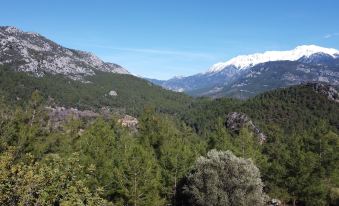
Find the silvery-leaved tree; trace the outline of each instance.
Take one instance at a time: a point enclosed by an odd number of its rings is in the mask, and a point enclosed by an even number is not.
[[[184,192],[189,198],[190,205],[201,206],[241,206],[250,205],[254,206],[259,205],[265,205],[267,197],[263,191],[263,184],[261,180],[259,170],[250,159],[237,158],[231,151],[222,152],[224,151],[210,150],[206,157],[200,157],[196,162],[193,169],[187,178],[187,182],[184,188]]]

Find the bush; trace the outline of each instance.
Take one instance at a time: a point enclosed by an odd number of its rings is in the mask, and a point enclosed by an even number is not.
[[[260,174],[259,169],[255,166],[251,160],[236,157],[232,152],[228,151],[224,152],[215,150],[211,150],[207,155],[207,157],[200,157],[196,162],[192,171],[187,178],[187,183],[184,187],[184,193],[189,196],[190,205],[203,206],[218,206],[222,205],[224,206],[228,205],[232,206],[249,205],[265,205],[266,196],[263,191],[263,184],[260,178]]]

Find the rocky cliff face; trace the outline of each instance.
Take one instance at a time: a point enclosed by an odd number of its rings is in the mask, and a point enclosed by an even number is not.
[[[100,116],[100,114],[89,110],[85,110],[83,111],[75,108],[55,107],[45,107],[47,114],[48,112],[49,120],[49,124],[53,129],[60,128],[67,122],[72,119],[92,120]]]
[[[233,113],[229,113],[226,118],[226,127],[232,131],[238,133],[242,128],[246,127],[258,137],[258,141],[261,143],[265,142],[266,138],[266,135],[261,132],[259,128],[255,126],[255,125],[249,117],[245,114],[236,112],[231,112]]]
[[[96,71],[112,72],[115,73],[128,74],[128,71],[122,67],[116,64],[104,62],[92,53],[71,49],[65,48],[42,36],[40,34],[22,31],[14,27],[6,27],[2,26],[0,29],[0,65],[8,65],[19,71],[30,72],[38,76],[42,76],[46,73],[57,74],[61,74],[76,80],[82,80],[84,76],[94,75]]]
[[[337,103],[339,103],[339,92],[333,87],[329,85],[320,83],[308,83],[307,85],[312,87],[314,91],[327,97],[329,99],[327,100],[333,101]]]

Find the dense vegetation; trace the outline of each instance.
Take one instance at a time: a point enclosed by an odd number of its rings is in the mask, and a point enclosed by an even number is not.
[[[101,81],[99,85],[79,83],[60,77],[49,76],[39,79],[19,73],[13,73],[7,70],[1,70],[0,133],[0,205],[7,205],[185,205],[247,205],[255,200],[260,205],[269,196],[290,204],[305,205],[339,205],[339,138],[338,134],[339,108],[338,104],[315,92],[308,86],[300,86],[269,92],[245,101],[226,99],[211,100],[202,98],[193,100],[183,95],[162,90],[141,80],[141,85],[133,86],[136,91],[125,91],[132,99],[123,96],[124,90],[115,89],[125,98],[115,101],[103,95],[112,89],[111,79],[103,74],[93,78],[92,82]],[[61,128],[54,128],[44,107],[52,102],[48,96],[53,98],[53,104],[64,102],[64,106],[78,106],[84,108],[98,107],[107,100],[105,105],[113,108],[124,106],[130,114],[137,110],[139,123],[137,133],[121,126],[113,112],[110,117],[100,117],[94,120],[69,118],[65,120]],[[267,136],[266,142],[260,145],[255,133],[245,126],[237,133],[225,127],[226,115],[233,111],[246,113]],[[119,84],[132,87],[132,82],[125,82],[129,77],[116,75]],[[146,95],[136,88],[142,85],[147,87],[150,94]],[[83,101],[88,97],[87,101],[77,103],[75,99]],[[238,189],[233,193],[229,186]],[[230,177],[238,181],[228,182]],[[235,174],[237,170],[241,170],[242,174]],[[218,198],[218,194],[222,194],[223,199]],[[158,95],[155,90],[162,91]]]
[[[312,89],[312,85],[300,85],[271,91],[259,95],[246,101],[242,101],[234,99],[223,98],[214,100],[204,98],[194,102],[190,109],[184,114],[184,119],[200,133],[208,132],[217,122],[219,118],[224,118],[229,113],[233,111],[242,112],[250,116],[259,127],[264,130],[269,127],[277,126],[284,130],[285,133],[290,134],[293,132],[312,128],[321,121],[325,121],[328,126],[335,131],[339,130],[339,125],[338,104],[328,100],[326,95],[324,95],[317,93]]]
[[[211,136],[211,131],[218,131],[217,124],[222,128],[225,124],[225,117],[229,112],[236,111],[245,113],[250,116],[268,137],[267,141],[261,146],[261,153],[263,161],[257,163],[263,173],[262,177],[265,183],[267,191],[274,197],[278,197],[286,202],[295,200],[300,201],[309,205],[319,205],[330,204],[326,197],[332,197],[338,195],[338,165],[338,151],[339,105],[336,103],[328,100],[326,95],[322,95],[314,91],[311,85],[301,85],[272,91],[257,96],[246,101],[241,101],[229,99],[218,99],[213,101],[206,99],[194,103],[191,109],[185,115],[186,121],[202,136],[206,139]],[[220,148],[220,145],[224,145],[225,137],[224,139],[219,131],[215,148],[223,150],[231,146]],[[247,156],[255,159],[254,154]],[[241,144],[232,149],[237,150]],[[336,201],[331,204],[338,204],[338,198]],[[241,151],[237,155],[242,156]],[[325,192],[327,190],[331,191],[329,193]]]
[[[23,72],[14,72],[13,69],[2,66],[0,66],[0,94],[6,98],[10,103],[24,103],[28,101],[33,91],[39,90],[44,98],[60,106],[73,107],[81,109],[86,109],[97,110],[103,108],[107,108],[115,112],[125,113],[126,112],[133,115],[139,115],[145,106],[155,107],[159,111],[174,114],[186,107],[191,100],[191,98],[185,95],[165,90],[142,79],[130,75],[126,75],[96,71],[96,75],[85,77],[84,81],[88,81],[88,83],[73,80],[61,75],[57,75],[45,74],[45,76],[39,78],[33,75],[29,75]],[[108,95],[110,91],[115,91],[117,96]]]

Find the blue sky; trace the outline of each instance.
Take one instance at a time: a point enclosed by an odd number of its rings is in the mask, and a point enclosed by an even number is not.
[[[26,31],[35,31],[66,47],[89,51],[93,52],[104,60],[120,64],[134,74],[151,78],[166,79],[176,75],[189,75],[206,71],[212,64],[223,61],[240,54],[246,54],[268,50],[287,50],[303,44],[312,44],[339,49],[339,1],[333,0],[283,0],[279,1],[267,0],[246,1],[206,0],[96,0],[89,1],[85,0],[13,0],[7,1],[1,1],[0,25],[9,25],[16,26]]]

